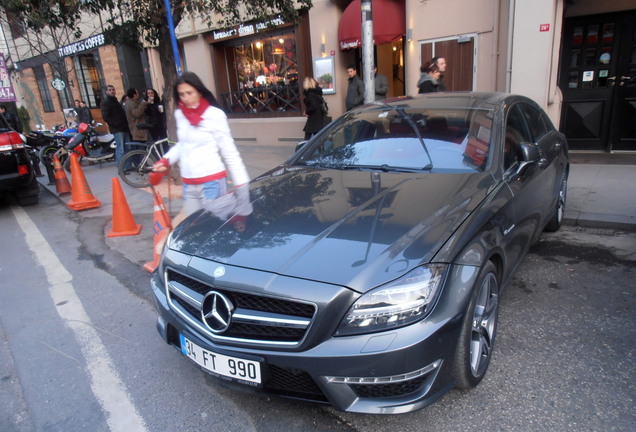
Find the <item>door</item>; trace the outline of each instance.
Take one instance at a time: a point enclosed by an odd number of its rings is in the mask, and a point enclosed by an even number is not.
[[[631,15],[630,25],[626,27],[624,36],[626,40],[621,49],[621,55],[615,79],[611,81],[616,93],[616,100],[614,110],[617,114],[612,116],[612,123],[610,135],[611,150],[618,151],[636,151],[636,12]]]
[[[572,150],[609,151],[614,150],[636,150],[636,126],[633,120],[636,110],[636,84],[634,76],[636,71],[635,31],[636,11],[571,18],[565,20],[564,26],[559,85],[563,94],[563,104],[561,130],[566,136]]]
[[[447,69],[444,75],[444,81],[447,91],[473,91],[474,38],[475,37],[467,36],[447,40],[441,40],[429,42],[425,42],[421,44],[421,63],[422,65],[428,62],[434,57],[442,57],[446,59],[447,65]],[[415,84],[414,82],[406,87],[412,89]]]

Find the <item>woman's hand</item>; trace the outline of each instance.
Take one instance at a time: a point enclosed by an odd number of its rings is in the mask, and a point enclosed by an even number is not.
[[[166,158],[162,158],[157,162],[153,165],[152,170],[155,172],[166,172],[169,166],[169,162]]]

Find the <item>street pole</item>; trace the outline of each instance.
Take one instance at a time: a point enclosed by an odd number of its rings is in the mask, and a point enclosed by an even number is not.
[[[171,4],[170,0],[164,0],[168,23],[168,27],[170,35],[173,54],[175,62],[176,72],[177,70],[177,76],[181,76],[182,72],[181,64],[175,32],[173,19],[171,9]]]
[[[362,64],[363,68],[362,73],[365,92],[365,104],[373,101],[375,97],[375,80],[373,54],[373,49],[374,45],[373,36],[372,5],[372,0],[361,0],[361,14],[362,26],[361,30],[362,48]]]

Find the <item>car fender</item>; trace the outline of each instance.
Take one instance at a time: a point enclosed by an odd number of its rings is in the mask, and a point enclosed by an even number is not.
[[[461,265],[481,267],[492,255],[499,255],[505,260],[504,244],[506,236],[513,226],[514,216],[511,205],[512,193],[507,185],[503,182],[499,182],[484,200],[466,219],[447,241],[434,257],[432,262],[446,262]]]

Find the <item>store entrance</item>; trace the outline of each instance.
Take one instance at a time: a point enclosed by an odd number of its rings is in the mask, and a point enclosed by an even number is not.
[[[563,105],[561,129],[568,139],[570,149],[577,150],[604,151],[636,151],[636,68],[636,10],[625,12],[572,18],[564,20],[563,44],[559,77],[559,85],[563,93]]]

